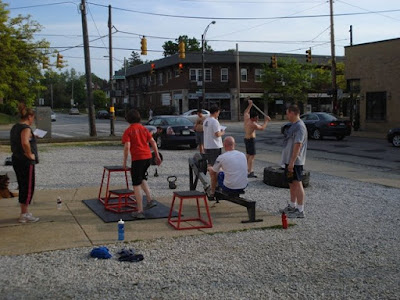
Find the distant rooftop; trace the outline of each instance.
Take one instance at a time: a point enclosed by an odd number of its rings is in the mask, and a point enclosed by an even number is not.
[[[187,64],[201,64],[202,60],[202,56],[201,52],[186,52],[186,58],[182,59],[176,54],[147,63],[128,68],[126,72],[126,76],[134,75],[150,71],[152,62],[156,65],[156,69],[163,68],[176,65],[180,63]],[[291,54],[267,52],[239,52],[239,63],[252,63],[256,64],[269,63],[272,55],[275,55],[278,59],[281,58],[292,58],[302,63],[306,63],[306,53],[302,54]],[[205,53],[205,59],[206,63],[236,63],[236,55],[235,51],[213,51]],[[328,64],[332,56],[320,55],[316,55],[312,54],[313,64]],[[123,70],[115,71],[115,76],[123,76],[125,72]],[[344,61],[344,56],[337,56],[336,59],[339,62]]]

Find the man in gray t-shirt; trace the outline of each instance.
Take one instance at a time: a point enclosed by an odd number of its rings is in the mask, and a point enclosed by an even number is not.
[[[285,208],[280,211],[287,213],[289,218],[304,218],[304,201],[305,195],[302,180],[303,167],[306,159],[307,143],[307,129],[304,123],[299,116],[300,112],[297,105],[290,105],[286,112],[286,115],[288,119],[292,124],[285,136],[282,154],[282,164],[285,164],[285,175],[289,183],[290,191],[290,204]]]

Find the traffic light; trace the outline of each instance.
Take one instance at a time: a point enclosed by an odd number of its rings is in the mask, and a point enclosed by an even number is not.
[[[143,38],[141,40],[141,55],[147,55],[147,40],[144,35]]]
[[[63,68],[63,54],[62,56],[59,52],[57,55],[57,59],[56,66],[58,68]]]
[[[44,56],[42,60],[43,69],[48,69],[49,67],[49,58],[46,56]]]
[[[277,62],[277,58],[274,54],[271,58],[271,64],[272,68],[276,69],[278,66]]]
[[[312,61],[312,55],[311,48],[308,50],[306,50],[306,55],[307,53],[306,57],[306,61],[307,63],[311,63]]]
[[[151,67],[150,74],[154,74],[155,70],[155,64],[153,63],[152,62]]]
[[[179,44],[179,58],[185,59],[185,43],[184,41],[180,41]]]
[[[179,73],[182,74],[183,72],[183,67],[184,67],[182,63],[179,63],[178,67],[179,69]]]

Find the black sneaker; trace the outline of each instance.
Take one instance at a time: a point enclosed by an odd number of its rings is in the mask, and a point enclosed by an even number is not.
[[[133,212],[132,215],[133,218],[136,219],[146,219],[145,214],[144,216],[143,212]]]
[[[257,176],[253,173],[255,172],[251,172],[248,174],[248,178],[257,178]]]

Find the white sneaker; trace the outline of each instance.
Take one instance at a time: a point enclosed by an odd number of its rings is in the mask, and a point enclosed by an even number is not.
[[[39,218],[35,217],[30,213],[24,213],[26,214],[21,214],[19,220],[20,223],[33,223],[39,221]]]

